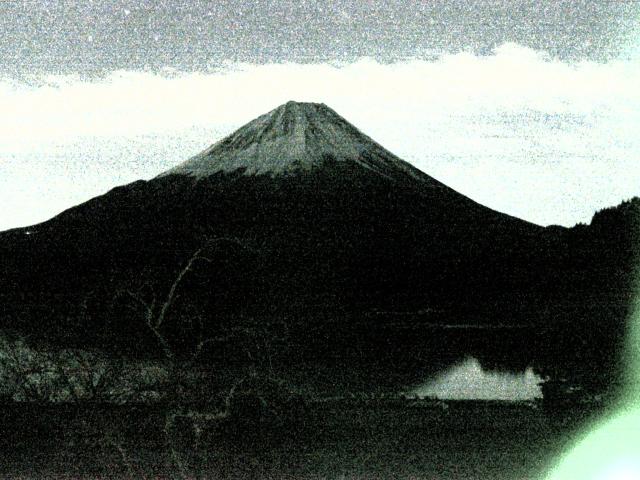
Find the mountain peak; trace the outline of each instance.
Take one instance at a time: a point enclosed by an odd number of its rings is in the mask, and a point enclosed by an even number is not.
[[[162,174],[161,176],[173,174],[193,176],[199,178],[222,172],[226,173],[241,170],[247,175],[285,175],[321,168],[327,161],[353,163],[391,178],[403,177],[430,178],[392,154],[363,133],[325,104],[290,101],[253,120],[182,164]]]
[[[276,108],[274,111],[278,111],[282,109],[289,112],[300,111],[318,111],[316,110],[333,111],[323,103],[309,102],[300,102],[291,100]]]

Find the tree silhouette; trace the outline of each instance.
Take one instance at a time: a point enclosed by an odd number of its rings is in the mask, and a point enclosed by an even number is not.
[[[142,313],[145,325],[157,341],[165,357],[169,360],[174,360],[177,354],[163,330],[166,326],[169,315],[173,308],[179,292],[187,277],[195,271],[198,264],[204,263],[209,264],[213,263],[212,254],[224,244],[230,244],[241,247],[245,251],[257,254],[259,250],[251,246],[247,240],[231,237],[219,237],[205,241],[203,246],[194,251],[171,280],[164,296],[159,295],[151,282],[147,281],[136,291],[129,289],[120,290],[119,295],[126,295]],[[197,332],[193,341],[194,345],[191,354],[192,359],[197,359],[202,353],[205,346],[226,341],[241,332],[241,328],[233,328],[221,335],[213,336],[204,336],[204,324],[200,313],[195,313],[190,320],[198,324]]]

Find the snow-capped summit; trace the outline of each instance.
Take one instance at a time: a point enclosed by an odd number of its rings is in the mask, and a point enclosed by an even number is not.
[[[325,104],[290,101],[255,119],[184,163],[162,174],[183,174],[199,177],[204,177],[221,172],[231,172],[242,169],[245,175],[264,174],[274,176],[312,170],[330,162],[352,162],[384,176],[395,178],[407,176],[424,180],[425,175],[387,150],[364,134]]]

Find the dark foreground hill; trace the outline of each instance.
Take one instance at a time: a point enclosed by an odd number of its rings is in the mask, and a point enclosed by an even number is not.
[[[197,357],[202,361],[241,362],[255,354],[257,338],[262,350],[292,362],[321,362],[330,358],[354,368],[421,368],[417,363],[471,352],[497,367],[518,367],[532,362],[549,371],[563,365],[587,365],[596,377],[609,375],[624,329],[631,296],[638,208],[638,200],[596,214],[590,226],[544,228],[485,208],[397,158],[324,105],[290,102],[253,121],[185,163],[153,179],[122,186],[63,213],[45,223],[0,234],[0,277],[1,327],[18,330],[57,345],[97,346],[105,350],[139,356]],[[501,326],[472,340],[449,337],[445,346],[431,334],[434,326]],[[527,333],[514,340],[513,326]]]

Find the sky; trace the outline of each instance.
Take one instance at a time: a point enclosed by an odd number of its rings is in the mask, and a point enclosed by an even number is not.
[[[0,230],[37,223],[123,183],[151,178],[192,156],[243,124],[289,100],[324,102],[388,149],[449,186],[487,206],[543,225],[588,222],[595,211],[640,194],[640,1],[549,0],[411,1],[273,1],[246,2],[150,1],[5,1],[0,2]]]

